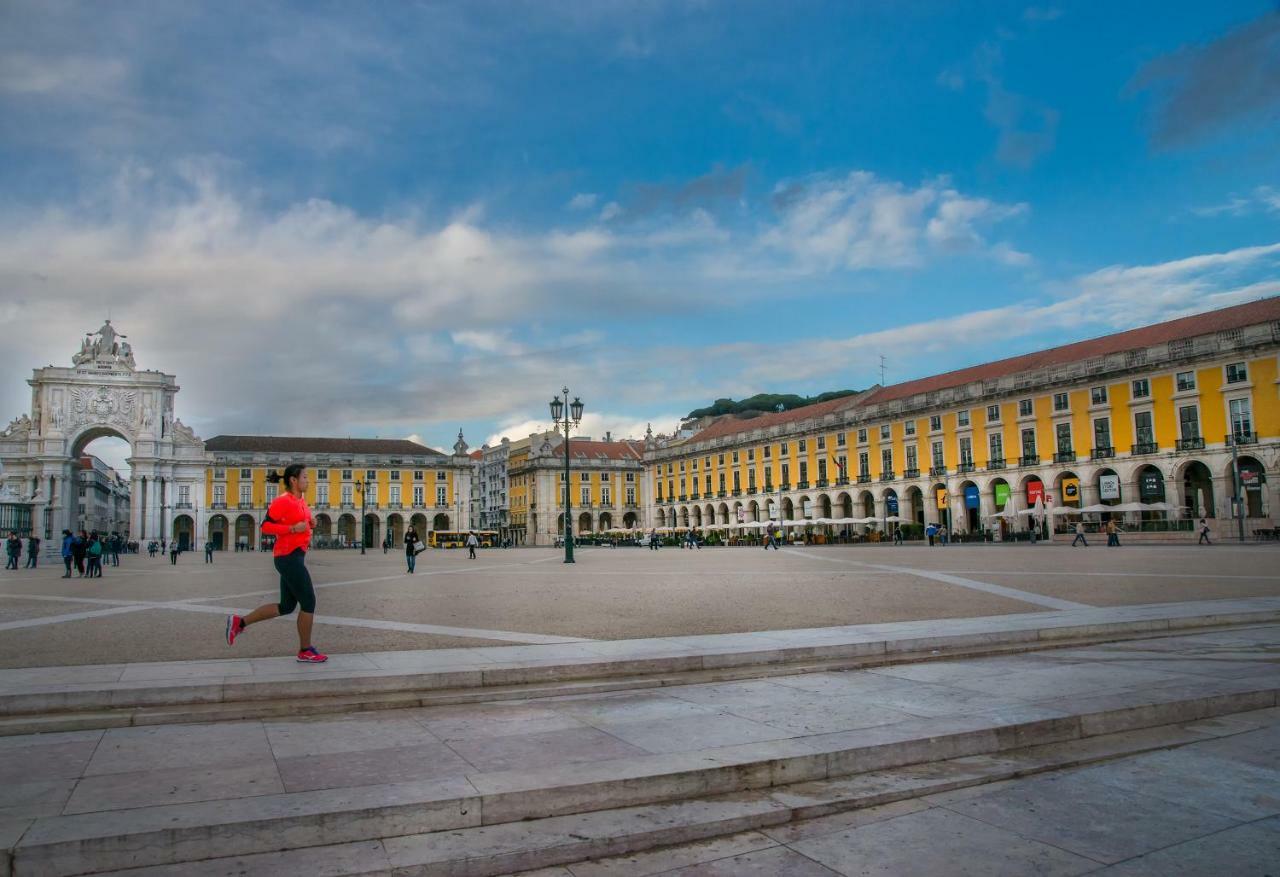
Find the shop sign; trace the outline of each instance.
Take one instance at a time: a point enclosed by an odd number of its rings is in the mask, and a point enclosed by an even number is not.
[[[997,507],[1002,507],[1007,503],[1010,496],[1010,487],[1007,483],[1001,482],[994,485],[994,502]]]
[[[1061,487],[1063,502],[1064,505],[1073,506],[1079,506],[1080,502],[1080,487],[1079,478],[1063,478]]]
[[[1159,499],[1163,494],[1163,481],[1161,475],[1157,472],[1148,470],[1143,472],[1140,476],[1139,481],[1139,494],[1141,499]]]
[[[969,509],[978,509],[980,506],[980,496],[978,487],[975,485],[969,485],[964,488],[964,493],[965,507]]]
[[[1033,506],[1038,500],[1043,501],[1045,497],[1044,482],[1035,480],[1027,483],[1027,501],[1029,506]]]
[[[1120,499],[1120,484],[1119,475],[1102,475],[1099,480],[1099,495],[1102,500],[1116,500]]]
[[[886,497],[886,508],[889,515],[894,516],[898,515],[899,511],[898,496],[891,494]]]
[[[1257,492],[1262,490],[1260,474],[1256,469],[1242,469],[1240,472],[1240,480],[1245,490]]]
[[[937,509],[946,509],[948,506],[948,499],[947,490],[944,488],[937,488],[935,489]]]

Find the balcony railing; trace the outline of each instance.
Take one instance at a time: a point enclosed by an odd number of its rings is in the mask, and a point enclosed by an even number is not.
[[[689,495],[690,499],[695,501],[700,499],[700,495],[697,491]]]
[[[1068,463],[1076,461],[1076,455],[1074,451],[1061,451],[1054,454],[1054,463]]]
[[[754,486],[749,486],[746,490],[747,495],[755,495],[758,489]]]
[[[688,495],[686,494],[682,494],[680,495],[679,496],[679,501],[683,502],[688,501]]]
[[[823,488],[828,487],[829,483],[827,478],[819,478],[816,482],[816,488]]]
[[[847,486],[850,482],[848,476],[838,477],[835,481],[835,486]]]
[[[251,502],[241,502],[237,504],[237,509],[242,510],[247,510],[255,508],[255,504]]]
[[[872,480],[871,474],[863,472],[865,473],[860,473],[857,477],[857,483],[862,484],[870,483]]]
[[[791,486],[789,482],[783,482],[781,486],[781,490],[786,491],[791,489]]]
[[[909,468],[904,470],[903,477],[907,479],[912,479],[920,477],[920,470],[917,468]]]
[[[986,469],[989,471],[994,471],[1006,469],[1006,462],[1004,458],[992,458],[987,462]]]
[[[1134,443],[1131,447],[1131,455],[1140,455],[1153,454],[1157,452],[1159,446],[1154,442],[1143,442],[1141,443]]]
[[[738,497],[742,495],[742,490],[739,488],[734,488],[731,492],[731,496]]]
[[[887,482],[895,480],[895,475],[894,471],[890,470],[881,473],[880,478],[880,482]]]
[[[1091,450],[1091,458],[1095,460],[1102,459],[1110,459],[1115,457],[1115,449],[1111,446],[1096,447]]]
[[[1228,447],[1233,444],[1238,445],[1253,444],[1257,442],[1257,436],[1256,432],[1238,430],[1224,437],[1224,442]]]
[[[1023,455],[1020,459],[1020,466],[1033,466],[1039,464],[1039,455]]]
[[[211,504],[211,508],[217,510],[223,510],[227,509],[227,502],[215,502]]]
[[[976,468],[972,462],[963,462],[957,465],[957,474],[965,474],[973,472]]]
[[[179,502],[174,505],[177,510],[189,510],[193,508],[193,504],[189,502]]]
[[[947,474],[947,470],[945,466],[931,466],[929,472],[930,476],[944,476]]]
[[[1205,441],[1203,437],[1194,437],[1192,438],[1182,438],[1176,440],[1176,449],[1180,451],[1203,450],[1205,446]]]
[[[797,482],[797,489],[809,489],[809,481],[805,480]]]

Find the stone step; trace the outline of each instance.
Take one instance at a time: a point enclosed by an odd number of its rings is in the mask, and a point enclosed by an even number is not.
[[[459,831],[539,819],[680,802],[768,789],[804,783],[835,780],[906,766],[984,755],[1275,707],[1280,688],[1231,680],[1209,680],[1197,684],[1080,699],[1074,710],[1031,707],[913,721],[858,730],[688,752],[565,765],[541,770],[480,773],[446,779],[40,818],[25,826],[10,850],[15,877],[59,877],[158,865],[179,865],[206,860],[426,834],[441,840]],[[821,795],[792,799],[784,808],[807,814],[829,804]]]
[[[1107,734],[1085,739],[868,772],[844,778],[806,782],[771,789],[706,796],[680,801],[581,813],[493,825],[283,851],[106,872],[115,877],[274,877],[281,874],[308,874],[317,877],[355,877],[361,875],[444,877],[488,877],[630,854],[731,835],[839,812],[871,807],[1213,739],[1258,728],[1245,713],[1233,718]]]
[[[445,663],[431,671],[368,668],[366,664],[344,667],[341,655],[323,667],[301,667],[291,662],[275,663],[258,675],[219,674],[219,662],[191,662],[185,665],[130,665],[115,672],[129,677],[115,681],[66,682],[76,670],[63,667],[0,671],[0,735],[267,716],[322,711],[391,708],[531,696],[558,688],[567,694],[588,683],[615,690],[701,681],[872,667],[937,658],[967,657],[1205,631],[1228,626],[1263,624],[1280,620],[1280,605],[1269,601],[1236,601],[1067,611],[978,619],[721,636],[519,647],[518,656],[502,661],[503,648],[484,650],[493,659],[467,666]],[[417,663],[430,668],[434,656],[424,651]],[[181,678],[146,678],[150,674]],[[878,628],[893,628],[891,637]]]

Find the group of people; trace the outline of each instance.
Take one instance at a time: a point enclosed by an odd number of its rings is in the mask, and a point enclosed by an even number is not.
[[[19,569],[18,563],[21,557],[24,545],[23,539],[17,531],[12,531],[6,541],[6,556],[7,560],[5,569]],[[38,554],[41,541],[34,533],[29,533],[26,538],[27,559],[25,568],[37,568]]]
[[[65,528],[62,532],[61,556],[65,567],[63,578],[71,578],[73,570],[78,577],[99,578],[103,576],[103,562],[104,556],[110,566],[119,566],[119,556],[121,552],[127,550],[128,542],[117,533],[106,534],[96,531],[88,532],[81,530],[77,533]]]

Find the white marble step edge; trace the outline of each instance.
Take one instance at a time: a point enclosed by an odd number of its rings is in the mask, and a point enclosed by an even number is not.
[[[425,673],[395,670],[355,670],[338,673],[320,668],[317,674],[258,679],[231,677],[194,683],[188,680],[74,683],[16,686],[0,693],[0,716],[15,717],[65,712],[259,701],[282,701],[313,697],[381,694],[409,691],[462,690],[661,673],[677,673],[841,659],[879,661],[912,660],[922,655],[948,655],[1014,646],[1027,650],[1142,636],[1186,634],[1213,628],[1271,623],[1280,620],[1280,607],[1249,611],[1191,615],[1180,613],[1081,624],[1065,619],[1044,618],[1023,628],[1011,623],[1002,628],[996,619],[987,631],[874,640],[851,637],[849,641],[761,649],[755,648],[643,657],[583,659],[554,662],[517,662],[480,669],[446,670]],[[1135,607],[1154,613],[1158,607]]]
[[[1062,744],[1052,744],[865,773],[847,778],[801,783],[760,792],[748,792],[472,828],[111,872],[100,877],[266,877],[270,875],[302,874],[323,877],[491,877],[640,852],[770,827],[838,812],[873,807],[1051,771],[1067,769],[1238,734],[1280,721],[1275,715],[1254,723],[1247,712],[1237,718],[1108,734]]]
[[[978,715],[919,721],[915,736],[903,737],[903,728],[870,729],[676,754],[576,764],[535,771],[477,774],[464,778],[278,795],[36,819],[10,850],[14,877],[56,877],[429,833],[714,796],[848,776],[895,767],[985,754],[1275,707],[1280,689],[1216,680],[1189,691],[1149,689],[1136,701],[1133,693],[1100,696],[1081,702],[1096,709],[1013,723]]]

